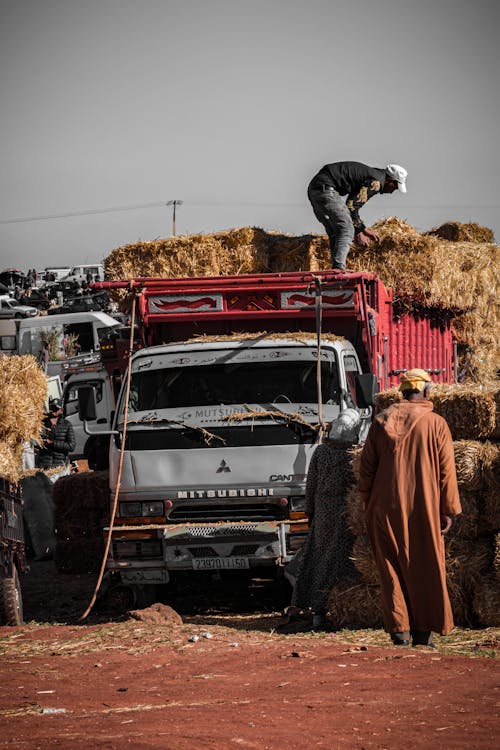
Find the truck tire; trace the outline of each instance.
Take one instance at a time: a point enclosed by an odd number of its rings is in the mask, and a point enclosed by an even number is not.
[[[12,568],[12,575],[9,577],[0,577],[0,624],[12,626],[18,626],[23,624],[23,608],[22,595],[20,581],[16,565],[14,564]]]

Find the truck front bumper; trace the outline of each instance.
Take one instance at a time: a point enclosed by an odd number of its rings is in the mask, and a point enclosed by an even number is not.
[[[169,572],[186,571],[200,572],[241,571],[284,565],[290,561],[305,537],[307,526],[291,521],[242,522],[200,523],[153,526],[134,526],[120,527],[113,530],[112,547],[106,568],[111,572],[119,572],[123,581],[131,583],[166,583],[169,579]],[[156,554],[150,554],[153,545]],[[140,553],[144,546],[144,554]]]

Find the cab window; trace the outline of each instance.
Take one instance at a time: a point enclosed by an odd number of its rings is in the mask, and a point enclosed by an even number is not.
[[[355,377],[359,372],[359,366],[356,359],[353,355],[344,355],[343,362],[344,360],[344,368],[346,376],[347,390],[346,398],[348,407],[357,407]]]

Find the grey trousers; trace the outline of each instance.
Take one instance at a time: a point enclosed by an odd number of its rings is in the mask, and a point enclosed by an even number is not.
[[[344,200],[334,188],[310,183],[308,190],[308,197],[310,201],[315,215],[319,222],[324,226],[329,239],[332,262],[332,268],[344,270],[346,266],[346,259],[355,233],[350,213]]]

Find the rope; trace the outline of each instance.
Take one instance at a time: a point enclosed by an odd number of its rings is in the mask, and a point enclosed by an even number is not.
[[[314,276],[315,292],[316,333],[317,341],[317,362],[316,371],[317,389],[318,417],[319,425],[317,443],[321,444],[326,431],[324,421],[323,423],[322,402],[321,360],[321,341],[322,319],[322,290],[320,277]]]
[[[95,603],[98,591],[101,585],[109,552],[114,525],[118,503],[119,492],[121,484],[121,480],[125,447],[127,427],[128,408],[131,376],[131,359],[133,351],[135,315],[136,297],[134,296],[132,302],[132,307],[130,325],[130,332],[127,373],[124,406],[124,418],[122,439],[119,460],[117,478],[105,548],[102,561],[99,575],[92,598],[85,612],[81,615],[80,620],[85,620],[90,613]]]

